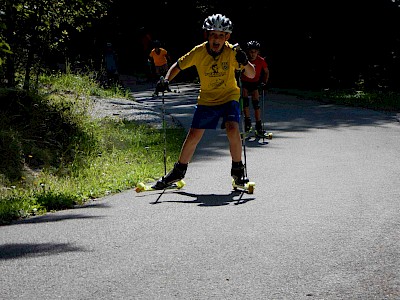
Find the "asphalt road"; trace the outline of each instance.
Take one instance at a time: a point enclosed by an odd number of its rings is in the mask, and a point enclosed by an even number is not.
[[[400,299],[400,124],[396,116],[375,111],[337,106],[268,93],[265,98],[265,127],[275,135],[268,143],[246,141],[246,155],[248,175],[256,183],[255,194],[242,194],[231,190],[230,159],[225,132],[220,130],[206,132],[188,169],[185,188],[178,191],[136,193],[132,190],[93,201],[83,207],[40,216],[0,227],[0,299],[215,299],[310,299]],[[167,93],[165,99],[167,114],[185,126],[189,126],[196,96],[196,85],[179,85],[179,93]],[[150,99],[151,90],[134,93],[143,105],[159,109],[160,99]]]

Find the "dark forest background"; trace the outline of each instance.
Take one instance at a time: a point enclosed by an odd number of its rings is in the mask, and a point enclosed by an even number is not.
[[[119,0],[109,1],[91,0],[84,3],[101,4],[104,13],[85,18],[81,17],[76,19],[60,22],[59,29],[68,29],[69,36],[55,46],[42,46],[46,41],[43,32],[35,41],[32,34],[24,33],[25,41],[20,36],[18,41],[9,41],[11,31],[5,27],[25,26],[21,31],[36,27],[43,15],[59,1],[28,1],[16,0],[12,2],[3,0],[3,13],[2,21],[6,26],[2,29],[3,35],[14,53],[13,59],[17,62],[29,53],[28,45],[39,51],[34,54],[40,62],[42,69],[53,68],[67,61],[75,68],[83,69],[88,68],[96,69],[101,68],[102,55],[106,44],[111,42],[118,56],[119,70],[121,74],[134,74],[146,72],[148,67],[146,63],[152,40],[159,39],[174,61],[203,40],[202,23],[208,15],[216,13],[224,14],[233,21],[233,32],[230,42],[244,44],[250,40],[257,40],[262,44],[261,54],[266,57],[271,72],[270,86],[284,88],[319,89],[341,89],[354,88],[399,90],[400,70],[400,2],[396,0],[376,0],[294,1],[264,0],[242,1],[238,3],[224,0],[216,1],[184,1],[170,0],[136,1]],[[13,3],[22,3],[31,7],[30,14],[23,23],[8,18],[12,11],[8,7]],[[7,79],[10,65],[3,64],[3,77]],[[74,0],[62,4],[80,3],[84,7],[82,1]],[[40,5],[46,5],[39,16]],[[50,22],[47,30],[53,30]],[[53,35],[51,42],[57,37]],[[190,77],[190,72],[185,76]]]

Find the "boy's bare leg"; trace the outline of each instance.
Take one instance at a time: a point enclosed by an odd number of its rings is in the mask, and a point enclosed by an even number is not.
[[[261,119],[261,114],[260,109],[254,109],[255,119],[256,121],[260,121]],[[254,90],[252,94],[252,99],[255,101],[259,101],[260,95],[259,96],[259,92],[258,90]]]
[[[260,94],[258,90],[255,90],[252,95],[254,100],[257,104],[255,106],[253,101],[254,112],[256,124],[255,128],[256,132],[257,135],[262,136],[266,133],[265,132],[263,129],[262,118],[261,112],[262,113],[260,106]]]
[[[179,159],[178,161],[182,164],[188,164],[190,161],[195,151],[197,146],[201,139],[204,133],[205,129],[201,129],[191,128],[188,133],[182,147]]]
[[[245,107],[243,106],[243,110],[245,118],[250,118],[250,109],[249,107]],[[242,98],[244,98],[249,97],[249,93],[248,93],[247,89],[243,88],[242,89]],[[243,103],[241,104],[243,105]]]
[[[226,128],[227,134],[230,144],[230,149],[232,160],[231,175],[235,182],[235,184],[243,186],[249,181],[245,174],[245,167],[241,159],[242,153],[242,141],[240,135],[239,124],[236,122],[226,122]]]
[[[159,179],[151,188],[158,189],[163,189],[180,180],[184,178],[188,165],[188,164],[192,157],[196,148],[204,133],[205,129],[195,129],[191,128],[188,133],[184,142],[182,146],[181,153],[178,162],[176,162],[173,169],[167,174]]]
[[[241,161],[242,149],[242,145],[239,128],[239,124],[237,122],[227,121],[226,124],[226,131],[229,142],[231,157],[232,157],[232,161],[237,162]]]
[[[244,107],[243,110],[245,118],[250,118],[250,111],[249,107]]]
[[[261,119],[261,113],[260,109],[256,109],[255,111],[254,109],[255,119],[256,121],[260,121]]]

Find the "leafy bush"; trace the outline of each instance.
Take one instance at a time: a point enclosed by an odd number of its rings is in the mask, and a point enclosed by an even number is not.
[[[89,199],[100,197],[134,187],[138,181],[155,179],[163,174],[163,150],[164,144],[163,131],[140,123],[109,119],[92,119],[88,113],[90,102],[87,98],[95,92],[100,94],[121,97],[124,91],[117,88],[103,90],[89,77],[80,78],[73,75],[59,75],[41,78],[41,92],[31,93],[20,90],[0,89],[0,224],[6,224],[16,219],[44,213],[50,211],[69,208],[82,204]],[[168,128],[169,144],[167,163],[170,168],[178,156],[185,133],[184,128]]]
[[[23,154],[22,145],[18,133],[12,130],[5,130],[0,132],[0,172],[5,178],[13,180],[20,178],[22,176],[23,162],[22,158]]]

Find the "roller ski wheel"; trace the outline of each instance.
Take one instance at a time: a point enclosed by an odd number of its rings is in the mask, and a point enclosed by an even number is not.
[[[263,138],[272,139],[273,135],[271,132],[260,133],[256,131],[255,134],[256,137],[259,138]]]
[[[254,192],[255,186],[255,182],[251,182],[251,181],[248,182],[243,185],[239,185],[235,183],[234,179],[232,179],[232,186],[235,191],[239,191],[237,190],[248,192],[246,193],[253,194]]]
[[[164,188],[160,189],[155,188],[151,185],[148,185],[142,182],[139,182],[135,188],[135,191],[138,193],[149,191],[166,190],[170,190],[168,189],[174,190],[178,190],[183,188],[186,184],[184,180],[180,180]]]

